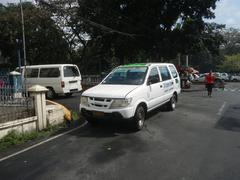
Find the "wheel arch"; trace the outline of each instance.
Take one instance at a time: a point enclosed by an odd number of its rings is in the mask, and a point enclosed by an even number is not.
[[[146,114],[148,110],[148,106],[147,103],[144,99],[140,99],[134,104],[136,104],[134,109],[134,113],[135,113],[138,106],[141,105],[144,107],[144,108]]]
[[[138,106],[143,106],[143,107],[145,111],[146,114],[147,112],[147,104],[145,102],[141,102],[137,105],[136,109]]]

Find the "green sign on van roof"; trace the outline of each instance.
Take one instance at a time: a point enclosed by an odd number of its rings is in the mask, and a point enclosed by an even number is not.
[[[132,64],[123,65],[120,67],[139,67],[146,66],[146,63],[136,63]]]

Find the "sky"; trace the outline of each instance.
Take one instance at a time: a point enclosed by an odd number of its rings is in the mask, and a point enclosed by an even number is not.
[[[231,27],[240,29],[240,0],[221,0],[217,2],[217,7],[214,12],[215,12],[216,19],[210,20],[210,22],[215,22],[221,24],[226,24],[226,27],[229,28]],[[0,2],[4,4],[7,3],[15,3],[20,1],[21,0],[0,0]],[[22,1],[26,1],[26,0],[22,0]],[[28,1],[32,1],[30,0],[28,0]]]
[[[212,20],[211,21],[221,24],[226,24],[226,27],[229,28],[231,27],[238,28],[240,29],[240,0],[221,0],[216,4],[217,6],[214,12],[215,12],[215,14],[216,18]]]

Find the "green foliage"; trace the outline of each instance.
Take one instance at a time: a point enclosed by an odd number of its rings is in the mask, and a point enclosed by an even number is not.
[[[198,70],[202,73],[207,72],[211,71],[209,70],[217,71],[217,67],[224,61],[224,57],[223,54],[215,55],[205,50],[203,50],[196,53],[195,53],[189,57],[189,61],[190,65],[197,69]]]
[[[55,23],[51,17],[51,14],[44,10],[39,8],[28,2],[23,3],[23,8],[25,24],[26,47],[27,57],[27,63],[30,64],[58,63],[69,61],[68,54],[69,49],[67,42],[63,38],[63,31],[56,26]],[[12,67],[16,67],[17,63],[17,50],[19,47],[22,51],[22,43],[20,43],[20,47],[17,46],[16,38],[22,42],[21,15],[20,17],[20,6],[15,4],[10,4],[6,6],[1,5],[0,12],[0,50],[5,58],[8,58],[10,63]]]
[[[37,131],[29,132],[28,132],[21,134],[14,130],[9,132],[6,136],[1,139],[0,140],[0,150],[3,150],[8,148],[12,146],[21,144],[25,142],[30,141],[35,139],[49,136],[55,133],[59,130],[66,127],[66,123],[65,125],[64,123],[59,125],[54,126],[50,126],[42,131],[38,132]]]
[[[82,74],[95,74],[104,71],[108,71],[119,64],[134,63],[134,62],[161,61],[161,58],[168,59],[174,59],[178,53],[185,54],[192,54],[196,57],[201,51],[212,59],[199,58],[198,66],[206,65],[212,62],[220,63],[221,58],[217,58],[219,55],[219,47],[223,40],[220,31],[223,27],[222,25],[205,23],[203,19],[213,18],[217,0],[198,0],[194,1],[182,0],[91,0],[72,1],[68,0],[36,0],[38,6],[35,6],[30,3],[24,3],[27,56],[27,61],[31,64],[56,63],[66,62],[75,63],[79,65]],[[6,6],[0,5],[0,49],[5,57],[10,58],[13,67],[17,61],[16,52],[17,47],[15,40],[17,38],[21,39],[21,22],[18,5],[12,5]]]
[[[222,64],[218,66],[219,71],[226,72],[232,72],[239,73],[240,71],[240,54],[234,54],[236,55],[226,56],[225,57],[225,58]]]
[[[200,1],[176,0],[177,1],[167,0],[156,0],[152,1],[142,0],[135,0],[127,1],[117,0],[111,1],[103,0],[93,1],[83,0],[79,2],[78,13],[79,21],[84,21],[83,26],[85,30],[90,36],[92,41],[97,38],[101,41],[103,46],[101,46],[102,51],[109,49],[114,48],[116,53],[115,56],[118,57],[121,63],[125,62],[125,56],[129,59],[138,55],[139,51],[146,50],[152,57],[152,59],[160,60],[160,57],[175,57],[177,53],[189,53],[197,51],[200,49],[206,48],[210,51],[216,51],[214,46],[219,47],[219,41],[215,41],[215,37],[212,36],[213,33],[208,36],[205,29],[209,30],[214,27],[204,23],[203,18],[211,18],[214,16],[211,10],[215,8],[216,0]]]
[[[196,54],[200,51],[204,51],[208,52],[214,56],[218,55],[219,46],[222,42],[222,37],[219,31],[222,27],[221,25],[204,23],[203,18],[214,18],[213,10],[215,9],[217,0],[199,0],[195,1],[183,0],[113,0],[84,0],[78,1],[75,4],[68,0],[44,0],[46,1],[38,0],[39,5],[47,9],[58,17],[58,24],[63,24],[71,29],[71,37],[75,37],[80,41],[82,45],[78,52],[81,57],[79,64],[81,64],[83,74],[94,72],[99,73],[116,65],[130,63],[138,61],[146,62],[147,60],[154,61],[161,61],[162,56],[166,59],[174,59],[178,53],[185,54]],[[79,37],[79,34],[86,34],[88,35],[88,40]]]
[[[224,29],[226,30],[222,32],[224,39],[225,42],[224,43],[222,47],[222,52],[226,55],[232,55],[240,53],[240,30],[238,29],[231,28],[229,29]]]
[[[35,132],[30,133],[20,134],[15,131],[11,131],[10,133],[0,140],[0,150],[6,149],[7,148],[11,146],[21,144],[27,141],[34,139],[38,137],[41,137],[43,134],[40,135],[39,133]]]

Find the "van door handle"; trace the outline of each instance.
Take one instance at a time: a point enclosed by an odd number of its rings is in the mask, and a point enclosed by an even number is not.
[[[161,88],[164,86],[160,85],[160,89]]]

